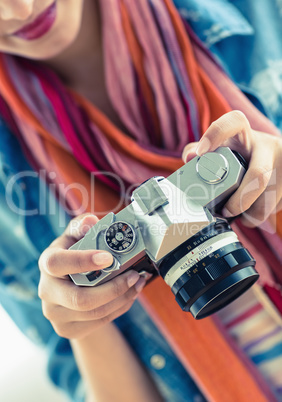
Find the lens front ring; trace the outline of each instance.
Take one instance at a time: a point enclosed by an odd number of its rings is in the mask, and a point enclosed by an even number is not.
[[[194,318],[199,319],[207,317],[233,301],[241,295],[255,283],[259,276],[253,267],[248,266],[232,273],[232,274],[223,279],[213,287],[208,290],[201,296],[191,305],[190,310]]]
[[[189,239],[168,255],[159,265],[159,272],[171,289],[175,296],[176,301],[184,311],[190,311],[195,318],[200,319],[214,313],[238,297],[254,283],[258,279],[259,275],[254,269],[255,261],[251,255],[242,245],[226,221],[219,219],[218,221],[205,228],[204,231],[198,233]]]

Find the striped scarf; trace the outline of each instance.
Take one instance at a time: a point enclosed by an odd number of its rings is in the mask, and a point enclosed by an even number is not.
[[[254,129],[280,136],[278,131],[244,96],[231,82],[181,19],[170,0],[102,0],[100,4],[102,17],[106,86],[112,104],[130,136],[114,126],[104,114],[83,97],[67,88],[53,71],[28,60],[4,54],[0,55],[0,112],[18,136],[34,170],[47,170],[49,179],[56,187],[59,200],[75,215],[90,209],[100,217],[112,210],[116,212],[121,207],[120,196],[148,178],[157,175],[166,176],[181,166],[181,151],[188,142],[198,141],[211,122],[232,109],[239,109],[245,113]],[[141,300],[174,349],[179,358],[192,375],[209,400],[239,401],[259,401],[274,400],[272,391],[259,372],[246,357],[266,334],[255,334],[245,342],[246,330],[242,329],[237,337],[240,345],[233,341],[228,330],[252,315],[260,325],[272,316],[273,320],[269,328],[277,335],[271,346],[280,354],[282,299],[281,292],[282,276],[281,215],[275,232],[245,229],[239,224],[234,228],[240,239],[255,257],[261,277],[256,299],[259,306],[248,314],[243,308],[234,311],[234,325],[224,315],[221,322],[216,316],[198,322],[181,312],[167,286],[158,279],[145,288]],[[281,364],[279,374],[267,372],[266,376],[277,393],[281,392]],[[85,197],[84,188],[90,195],[90,174],[95,176],[94,200]],[[64,190],[74,183],[79,183],[70,192]],[[261,308],[267,316],[258,317]],[[265,224],[274,229],[270,221]]]

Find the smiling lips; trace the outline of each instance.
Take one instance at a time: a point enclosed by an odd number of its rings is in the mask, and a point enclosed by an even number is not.
[[[54,23],[56,19],[56,0],[32,22],[12,34],[13,35],[25,40],[34,40],[39,38],[46,34],[50,30]]]

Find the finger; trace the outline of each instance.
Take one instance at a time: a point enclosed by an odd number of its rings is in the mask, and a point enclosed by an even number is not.
[[[271,152],[265,147],[258,145],[253,151],[248,169],[238,189],[230,198],[226,204],[222,212],[223,216],[228,217],[235,216],[247,211],[266,189],[271,183],[270,181],[273,173],[272,156]]]
[[[58,322],[63,323],[81,321],[89,321],[102,319],[107,316],[112,314],[116,311],[122,308],[122,307],[135,299],[143,289],[147,281],[142,277],[140,277],[135,286],[133,286],[126,291],[123,295],[106,304],[88,311],[77,311],[66,308],[61,306],[55,305],[52,303],[44,303],[42,304],[44,316],[52,322]]]
[[[44,302],[48,302],[62,306],[75,311],[88,311],[106,304],[123,295],[133,286],[138,282],[140,275],[135,271],[131,270],[103,284],[93,287],[83,287],[77,286],[69,280],[60,279],[47,275],[44,276],[44,280],[40,281],[38,290],[39,296]]]
[[[84,322],[74,322],[54,324],[54,328],[58,335],[65,338],[72,339],[81,339],[92,333],[94,331],[101,326],[113,321],[117,318],[126,313],[131,307],[134,302],[134,299],[128,303],[109,315],[97,320],[88,321]]]
[[[236,148],[240,145],[240,148],[247,150],[249,156],[250,143],[252,132],[249,122],[244,114],[240,111],[232,111],[222,116],[211,124],[200,140],[199,145],[197,149],[197,155],[200,156],[207,152],[213,151],[222,145],[227,146],[227,142],[229,139],[229,144]],[[236,141],[232,138],[236,136]]]
[[[188,144],[187,144],[184,149],[182,153],[182,158],[184,162],[185,163],[189,162],[192,159],[197,156],[196,150],[198,146],[199,142],[193,142]]]
[[[53,241],[49,247],[53,247],[58,248],[67,249],[84,236],[90,228],[94,226],[99,220],[96,216],[92,214],[86,213],[75,218],[70,221],[67,227],[62,235]]]
[[[276,211],[276,197],[272,194],[267,194],[265,191],[248,210],[243,213],[241,220],[244,225],[250,227],[257,227],[261,225],[270,215]]]
[[[244,225],[250,227],[255,227],[259,226],[273,214],[279,211],[282,205],[281,200],[281,191],[277,186],[276,176],[277,175],[273,174],[265,190],[252,205],[243,215],[241,220]]]
[[[90,271],[100,270],[113,264],[113,257],[110,253],[103,250],[66,250],[58,248],[50,247],[44,251],[40,257],[39,262],[39,267],[41,271],[43,270],[52,276],[60,278],[70,274],[83,273]]]

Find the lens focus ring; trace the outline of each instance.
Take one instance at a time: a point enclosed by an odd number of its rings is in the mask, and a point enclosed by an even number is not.
[[[176,294],[184,284],[192,279],[196,275],[200,273],[202,278],[205,282],[210,283],[212,276],[209,272],[209,267],[211,267],[211,274],[214,268],[215,270],[218,264],[220,264],[221,258],[226,256],[236,250],[243,248],[242,244],[238,241],[239,242],[229,244],[216,252],[216,254],[209,255],[209,256],[202,260],[198,263],[194,265],[192,271],[191,269],[183,273],[181,277],[177,280],[171,288],[173,293]]]
[[[183,310],[189,310],[189,308],[193,302],[193,297],[198,296],[201,291],[207,291],[207,286],[211,284],[216,280],[221,277],[221,278],[232,269],[234,273],[236,265],[241,269],[245,262],[248,266],[256,264],[249,253],[244,247],[241,248],[230,253],[226,255],[222,258],[214,261],[210,261],[206,269],[203,270],[196,274],[189,280],[175,293],[175,288],[173,292],[176,296],[176,300]]]

